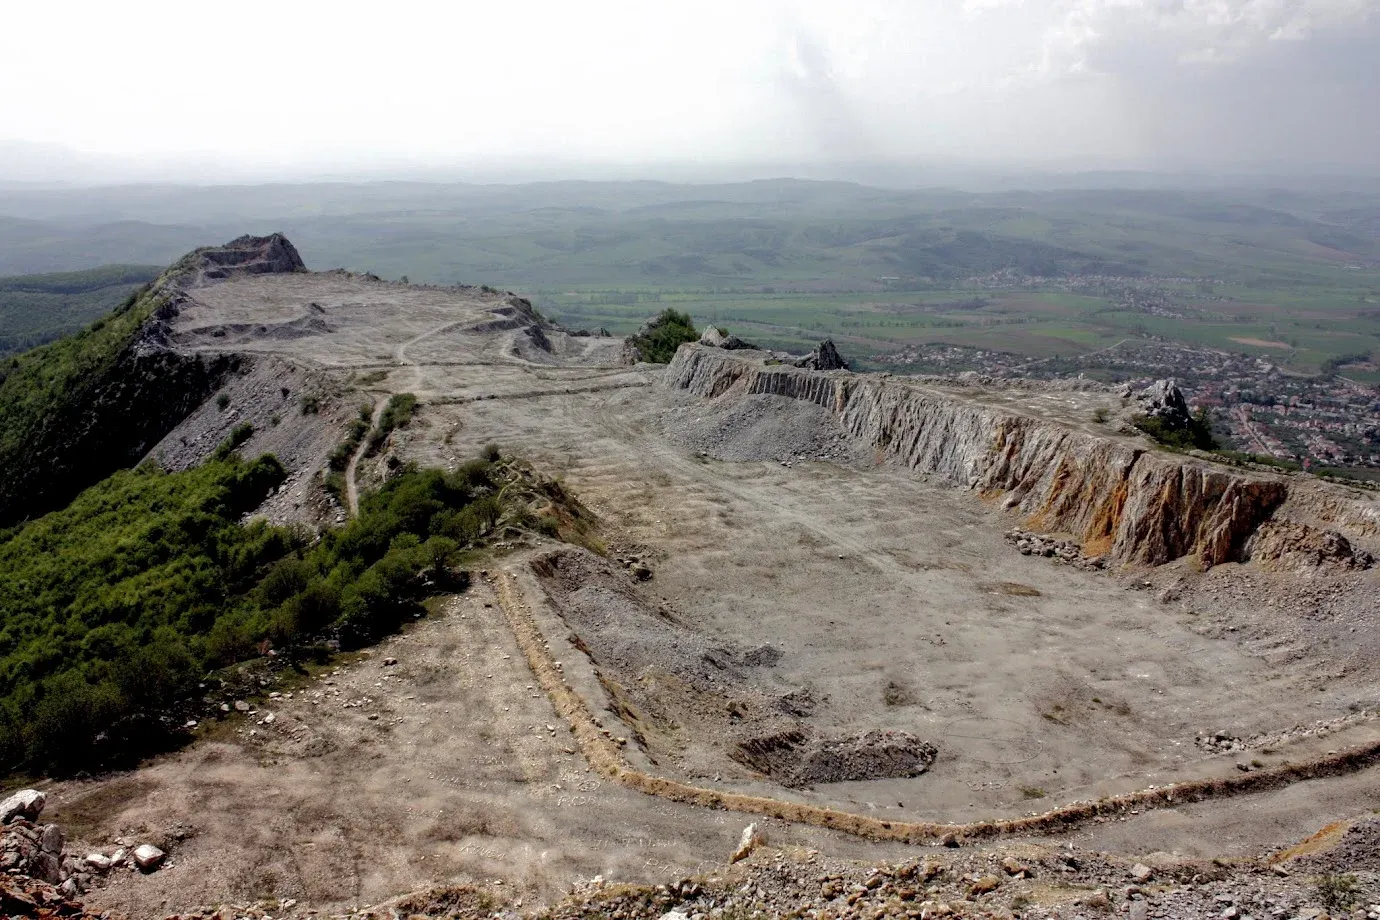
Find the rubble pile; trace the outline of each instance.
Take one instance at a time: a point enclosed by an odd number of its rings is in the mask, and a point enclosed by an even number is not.
[[[1070,540],[1062,540],[1017,528],[1006,532],[1004,536],[1023,555],[1032,555],[1050,558],[1081,568],[1090,569],[1103,569],[1107,566],[1105,557],[1085,555],[1077,542]]]

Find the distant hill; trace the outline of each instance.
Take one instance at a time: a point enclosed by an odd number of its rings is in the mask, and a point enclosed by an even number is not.
[[[153,281],[162,270],[154,266],[134,265],[112,265],[90,270],[47,274],[0,277],[0,357],[27,350],[80,330],[98,318],[110,312],[128,298],[140,285]]]

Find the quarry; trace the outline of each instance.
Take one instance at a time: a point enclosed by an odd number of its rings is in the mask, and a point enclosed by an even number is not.
[[[104,874],[81,896],[88,908],[149,917],[225,909],[257,916],[444,913],[434,902],[396,900],[438,886],[466,886],[474,900],[446,910],[526,914],[618,885],[658,887],[649,907],[618,903],[628,918],[684,910],[744,843],[737,869],[762,895],[702,916],[847,913],[878,890],[918,918],[985,910],[983,896],[1023,884],[1025,916],[1133,915],[1188,916],[1235,907],[1205,886],[1215,881],[1260,893],[1298,873],[1278,856],[1326,827],[1329,846],[1380,807],[1380,607],[1380,504],[1374,493],[1163,450],[1127,424],[1138,398],[1092,382],[890,376],[798,367],[773,353],[706,342],[682,344],[669,364],[625,363],[622,339],[555,326],[516,292],[403,284],[346,272],[306,272],[287,241],[273,236],[204,251],[140,340],[131,361],[197,361],[216,370],[212,386],[146,445],[145,456],[171,470],[197,464],[245,422],[254,426],[240,453],[277,455],[290,478],[254,515],[316,529],[346,521],[357,498],[408,465],[453,469],[493,445],[561,484],[599,523],[583,546],[528,530],[505,535],[475,567],[469,589],[429,604],[427,615],[381,643],[203,721],[192,743],[126,772],[51,782],[45,814],[82,854],[155,841],[169,856],[157,871]],[[375,456],[353,455],[342,496],[323,487],[327,459],[360,409],[414,393],[418,411]],[[1276,893],[1283,917],[1304,901]]]

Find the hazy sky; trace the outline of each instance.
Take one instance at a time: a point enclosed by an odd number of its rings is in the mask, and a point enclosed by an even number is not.
[[[922,157],[1176,168],[1186,166],[1308,167],[1324,163],[1375,170],[1380,143],[1380,0],[829,0],[822,2],[685,0],[436,3],[287,0],[272,4],[49,0],[8,5],[0,37],[0,137],[138,157],[188,155],[269,168],[302,163],[342,166],[398,157],[434,165],[506,158],[640,162],[701,159],[798,161]]]

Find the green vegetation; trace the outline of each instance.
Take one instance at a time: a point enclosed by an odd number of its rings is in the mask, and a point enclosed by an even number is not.
[[[140,355],[132,346],[143,325],[166,300],[162,287],[135,291],[111,314],[79,333],[0,362],[0,527],[61,507],[81,490],[136,460],[214,389],[216,382],[237,363],[232,358],[209,358],[168,354]]]
[[[698,341],[699,335],[689,314],[667,308],[627,340],[638,349],[643,361],[660,364],[669,363],[679,346],[684,343]]]
[[[1184,427],[1175,427],[1161,417],[1142,415],[1135,416],[1132,421],[1135,426],[1164,446],[1180,450],[1195,449],[1209,451],[1217,450],[1220,446],[1213,434],[1211,420],[1206,410],[1200,407],[1188,419]]]
[[[0,277],[0,357],[30,349],[76,332],[119,306],[136,288],[155,279],[161,270],[151,266],[109,265],[83,271],[8,277]]]
[[[254,426],[248,422],[241,422],[233,427],[225,441],[219,445],[212,455],[213,459],[220,461],[228,459],[254,434]]]
[[[368,432],[372,419],[373,407],[366,403],[361,405],[357,416],[351,421],[344,440],[334,448],[328,458],[328,470],[339,473],[344,471]]]
[[[1349,874],[1324,874],[1317,879],[1316,888],[1320,902],[1330,911],[1342,911],[1349,910],[1358,902],[1362,889],[1356,876]]]
[[[365,455],[372,456],[377,453],[392,432],[399,428],[406,427],[411,421],[418,404],[416,396],[411,393],[400,393],[392,396],[381,413],[378,423],[370,434]]]
[[[61,773],[127,761],[175,740],[182,721],[197,711],[198,684],[213,670],[276,648],[291,661],[325,638],[337,638],[346,648],[367,644],[422,610],[421,601],[432,592],[455,589],[464,576],[451,570],[461,551],[493,531],[509,505],[523,498],[546,498],[541,514],[580,518],[578,504],[557,502],[551,483],[503,488],[523,477],[514,465],[480,459],[449,473],[407,469],[361,501],[360,517],[314,541],[307,532],[238,520],[285,480],[285,471],[271,455],[245,462],[229,445],[248,436],[238,430],[212,461],[184,472],[165,473],[150,464],[117,473],[78,496],[68,507],[0,535],[0,765]]]

